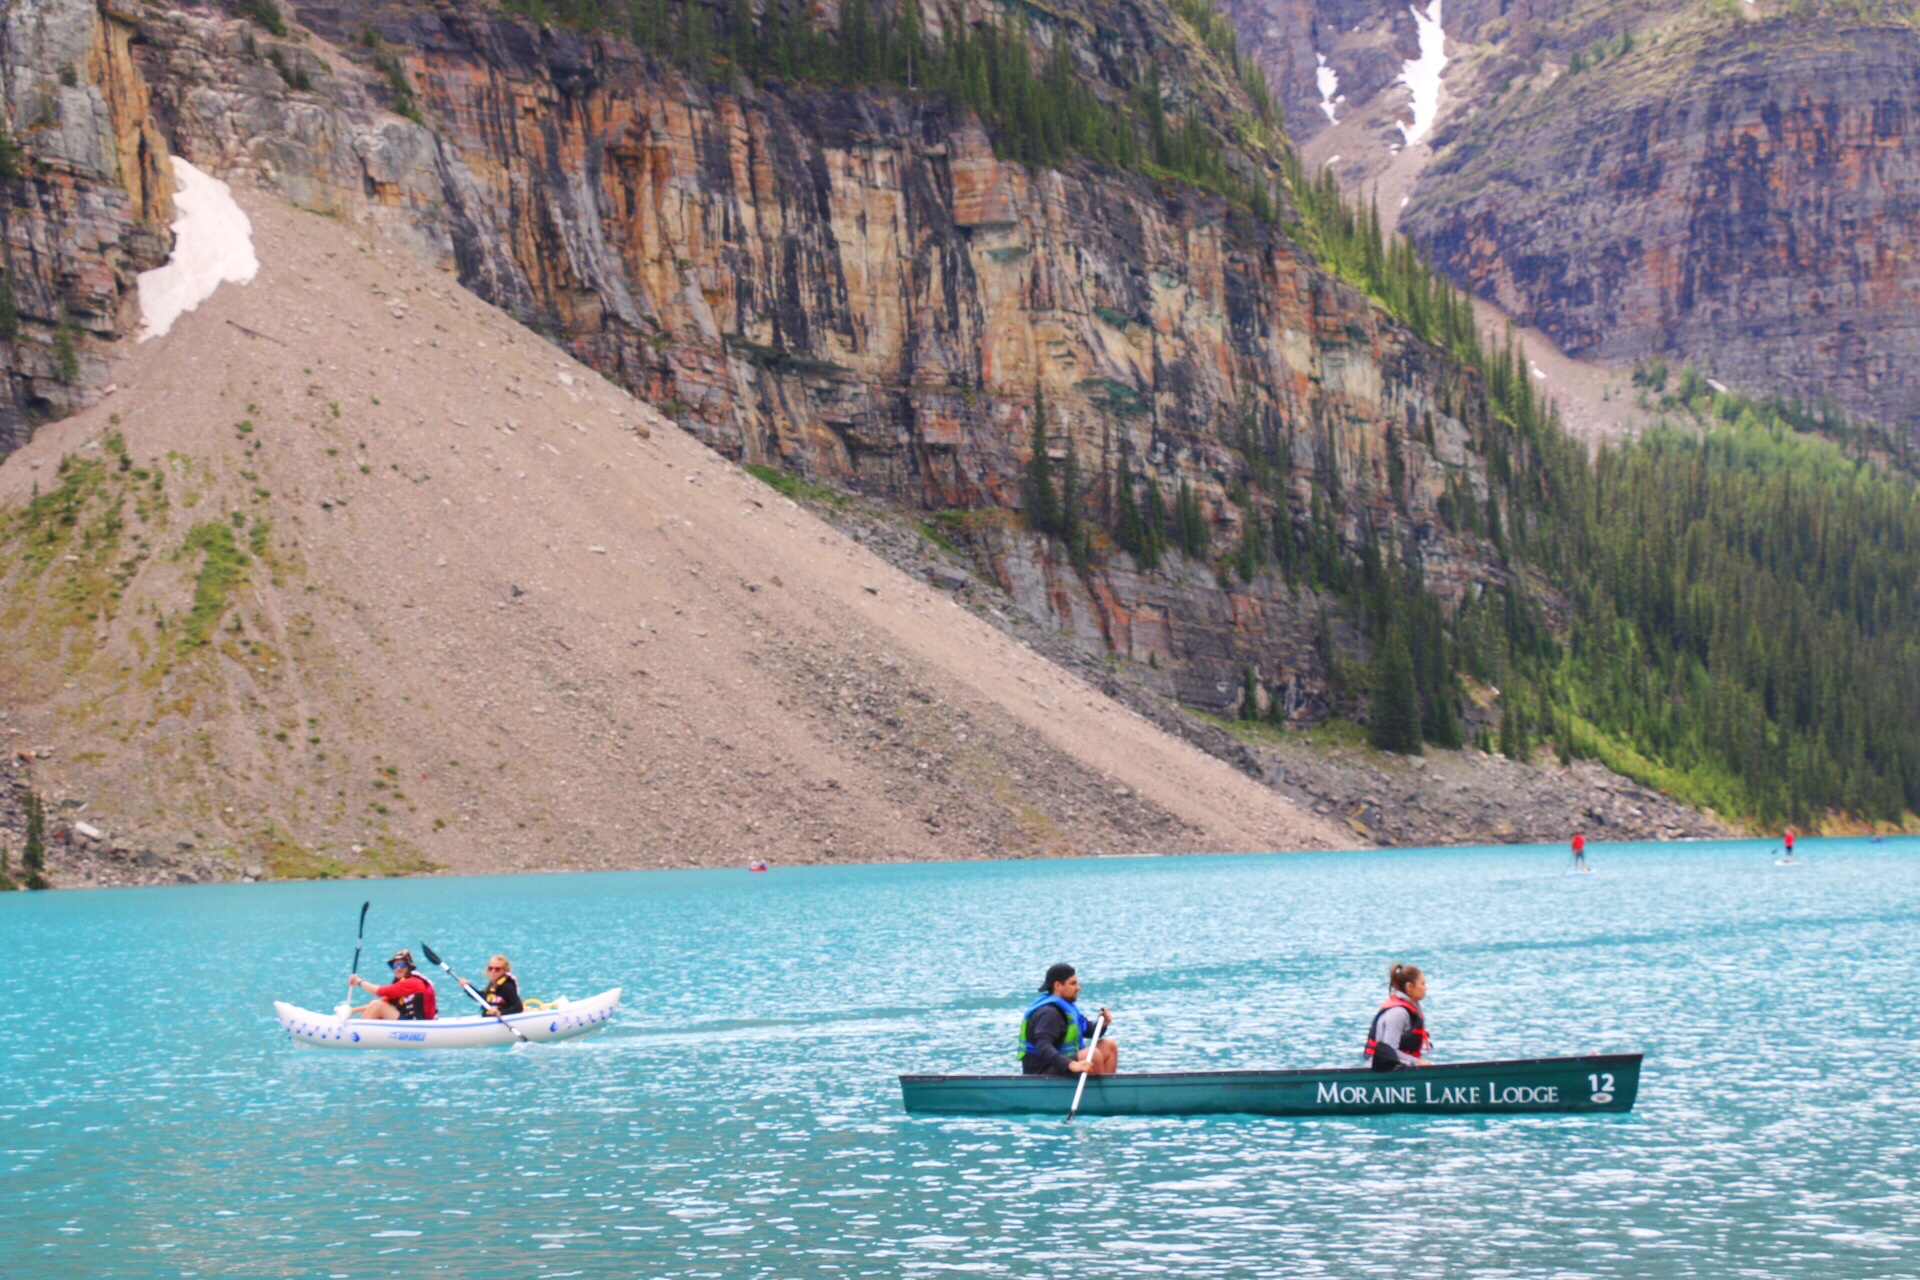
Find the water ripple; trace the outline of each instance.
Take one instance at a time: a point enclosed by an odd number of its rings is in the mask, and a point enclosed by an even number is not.
[[[1769,846],[1738,843],[1599,849],[1596,878],[1569,882],[1552,851],[1504,850],[580,876],[7,896],[0,925],[38,1003],[0,1010],[0,1275],[182,1275],[791,1277],[1096,1275],[1118,1277],[1762,1277],[1766,1280],[1887,1280],[1915,1275],[1920,1199],[1910,1146],[1920,1124],[1903,990],[1920,910],[1920,846],[1807,841],[1801,868],[1774,869]],[[1629,1118],[1107,1119],[1084,1122],[906,1118],[894,1078],[901,1071],[1010,1069],[1014,1015],[1050,960],[1080,963],[1093,1001],[1113,1006],[1126,1067],[1160,1069],[1353,1063],[1390,958],[1427,967],[1438,1052],[1453,1060],[1634,1047],[1650,1055],[1637,1111]],[[269,1016],[273,997],[330,1008],[364,896],[371,950],[433,938],[463,971],[506,949],[533,995],[628,987],[628,1006],[607,1034],[558,1046],[431,1055],[308,1052],[286,1045]]]

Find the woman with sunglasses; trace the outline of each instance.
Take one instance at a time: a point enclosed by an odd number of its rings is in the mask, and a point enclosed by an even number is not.
[[[513,1015],[525,1011],[516,978],[511,973],[509,960],[503,955],[497,954],[492,956],[487,966],[488,984],[482,994],[490,1012],[499,1016]]]
[[[395,981],[381,987],[356,975],[351,976],[350,984],[369,990],[376,998],[365,1005],[350,1011],[352,1017],[376,1020],[433,1020],[437,1013],[435,993],[430,983],[416,972],[411,951],[402,948],[387,961]]]

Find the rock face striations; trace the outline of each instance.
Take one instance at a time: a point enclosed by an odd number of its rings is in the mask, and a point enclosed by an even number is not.
[[[1912,424],[1920,413],[1920,288],[1916,120],[1920,120],[1920,30],[1825,13],[1809,18],[1765,7],[1754,14],[1696,14],[1637,34],[1630,48],[1516,93],[1460,122],[1422,181],[1402,223],[1450,274],[1552,336],[1569,353],[1619,363],[1659,354],[1690,360],[1730,385],[1837,401],[1851,411],[1890,423]]]
[[[1477,380],[1328,272],[1276,225],[1193,186],[1072,160],[1055,169],[1004,159],[977,118],[938,95],[691,72],[615,39],[540,28],[485,5],[340,0],[288,8],[306,27],[280,37],[216,4],[179,5],[130,18],[155,120],[172,149],[207,171],[276,191],[303,207],[377,222],[457,271],[463,283],[662,408],[723,452],[948,516],[944,524],[1025,607],[1097,648],[1157,666],[1181,699],[1223,709],[1243,700],[1251,667],[1257,697],[1310,720],[1330,711],[1322,612],[1352,648],[1335,607],[1269,569],[1272,534],[1318,529],[1354,554],[1364,544],[1390,544],[1447,601],[1508,574],[1491,546],[1441,517],[1448,502],[1485,507],[1488,416]],[[1018,22],[1040,61],[1059,49],[1113,112],[1133,110],[1132,87],[1156,77],[1170,112],[1222,140],[1250,130],[1248,100],[1188,24],[1159,0],[922,10],[928,24]],[[1192,493],[1204,546],[1147,574],[1102,540],[1116,519],[1122,458],[1139,484]],[[1020,530],[1021,479],[1042,404],[1048,452],[1081,474],[1079,513],[1097,532],[1091,564]],[[1273,151],[1227,144],[1228,163],[1283,194]],[[1253,542],[1241,574],[1226,568],[1230,552]]]
[[[1409,118],[1403,66],[1418,53],[1413,15],[1406,0],[1225,0],[1247,50],[1272,76],[1297,137],[1319,139],[1309,154],[1331,162],[1352,191],[1410,198],[1383,210],[1454,279],[1550,337],[1568,355],[1619,366],[1653,355],[1693,363],[1736,388],[1828,401],[1890,425],[1911,426],[1920,410],[1920,380],[1912,371],[1920,344],[1920,271],[1913,267],[1920,168],[1914,161],[1920,26],[1896,7],[1822,1],[1697,4],[1668,0],[1444,0],[1448,58],[1441,120],[1429,139],[1432,155],[1403,156],[1397,122]]]
[[[96,398],[105,363],[89,351],[90,339],[111,341],[126,335],[138,312],[131,297],[135,275],[164,261],[170,241],[171,183],[163,143],[148,111],[148,95],[130,50],[135,19],[105,6],[66,0],[19,0],[0,13],[0,90],[5,102],[0,125],[0,400],[0,456],[24,443],[34,422],[70,412]]]

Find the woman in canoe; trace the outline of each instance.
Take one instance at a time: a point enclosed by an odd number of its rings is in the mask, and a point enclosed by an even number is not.
[[[1410,965],[1395,964],[1391,967],[1389,996],[1374,1017],[1364,1051],[1375,1071],[1388,1071],[1421,1066],[1430,1043],[1420,1002],[1425,997],[1427,986],[1422,970]]]
[[[1081,985],[1072,965],[1058,962],[1048,969],[1040,989],[1040,998],[1028,1007],[1020,1025],[1017,1055],[1024,1075],[1113,1074],[1117,1068],[1117,1044],[1104,1036],[1089,1051],[1095,1026],[1075,1004]],[[1111,1025],[1111,1015],[1102,1007],[1097,1016],[1106,1025]]]

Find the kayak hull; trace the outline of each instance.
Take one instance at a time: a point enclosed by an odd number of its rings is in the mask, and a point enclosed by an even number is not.
[[[360,1050],[375,1049],[412,1050],[501,1046],[518,1042],[515,1030],[532,1042],[550,1042],[574,1039],[602,1029],[618,1009],[623,989],[615,988],[584,1000],[566,1002],[555,1008],[521,1013],[504,1019],[513,1029],[503,1025],[503,1019],[481,1016],[437,1019],[428,1021],[343,1019],[334,1014],[313,1012],[284,1002],[275,1002],[274,1009],[280,1026],[294,1043],[315,1048]]]
[[[1236,1114],[1296,1117],[1328,1116],[1624,1113],[1633,1109],[1643,1055],[1636,1053],[1456,1064],[1390,1072],[1355,1069],[1120,1074],[1089,1077],[1080,1107],[1080,1115],[1166,1116]],[[905,1111],[925,1115],[1044,1115],[1065,1118],[1078,1078],[1030,1076],[901,1076]]]

